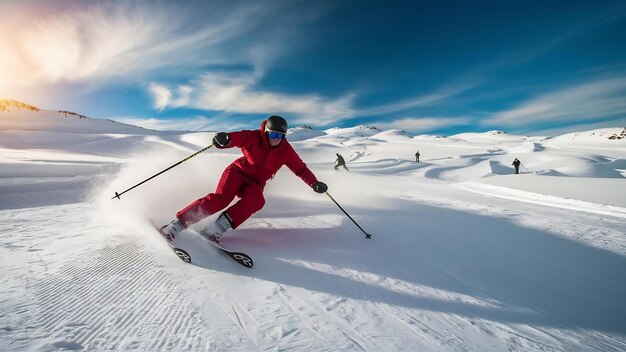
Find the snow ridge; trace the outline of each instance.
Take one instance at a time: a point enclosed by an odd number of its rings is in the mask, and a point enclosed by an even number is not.
[[[10,108],[25,109],[33,111],[39,111],[39,108],[36,107],[31,105],[14,100],[4,99],[0,99],[0,111],[6,111],[12,109]]]

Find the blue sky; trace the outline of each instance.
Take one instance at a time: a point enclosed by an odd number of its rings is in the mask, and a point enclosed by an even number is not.
[[[383,129],[398,128],[417,134],[443,134],[498,129],[521,134],[552,134],[596,128],[626,126],[626,2],[622,1],[326,1],[11,1],[0,3],[0,12],[8,14],[0,25],[0,98],[17,99],[47,109],[69,109],[94,118],[108,118],[159,129],[222,130],[257,128],[261,119],[273,114],[285,115],[291,126],[306,124],[320,129],[371,124]]]

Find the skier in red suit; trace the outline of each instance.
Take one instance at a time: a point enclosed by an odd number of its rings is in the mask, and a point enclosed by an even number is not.
[[[242,150],[243,156],[237,159],[224,170],[215,192],[193,202],[178,212],[175,220],[161,228],[161,232],[170,238],[174,238],[180,231],[210,215],[219,212],[229,205],[236,195],[240,200],[220,214],[212,226],[201,232],[203,236],[218,244],[224,232],[230,228],[235,229],[253,214],[261,209],[265,203],[263,192],[266,182],[273,177],[280,168],[285,165],[317,193],[323,193],[327,191],[327,186],[323,182],[319,182],[316,177],[301,159],[286,139],[287,129],[287,122],[281,116],[271,116],[262,122],[259,130],[246,130],[228,133],[222,132],[217,133],[213,139],[213,145],[219,149],[237,147]]]

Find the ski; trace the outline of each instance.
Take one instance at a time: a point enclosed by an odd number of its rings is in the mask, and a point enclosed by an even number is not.
[[[247,268],[252,268],[253,264],[252,258],[245,253],[232,251],[219,245],[219,244],[212,241],[200,233],[201,236],[207,240],[207,242],[214,246],[217,249],[228,256],[239,264]]]
[[[200,233],[198,234],[204,239],[219,251],[225,254],[239,264],[247,268],[252,268],[253,264],[252,258],[245,253],[232,251],[210,240],[204,236]],[[172,240],[167,236],[161,232],[160,227],[153,223],[152,225],[159,234],[165,239],[168,244],[173,250],[176,255],[182,260],[187,263],[191,263],[192,259],[188,252],[181,248],[177,247],[172,244]]]
[[[173,250],[176,255],[182,260],[187,263],[191,263],[191,256],[183,249],[176,247],[171,243],[171,239],[167,236],[161,232],[161,228],[155,224],[153,222],[152,224],[155,229],[161,236],[161,237],[165,239],[167,243]]]

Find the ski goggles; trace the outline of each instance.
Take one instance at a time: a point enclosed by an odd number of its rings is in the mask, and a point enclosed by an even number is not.
[[[284,138],[285,134],[280,132],[272,131],[268,131],[269,133],[268,135],[270,139],[279,139],[279,140]]]

